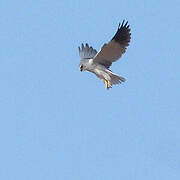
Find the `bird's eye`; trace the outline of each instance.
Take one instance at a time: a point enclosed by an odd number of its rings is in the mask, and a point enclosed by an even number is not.
[[[83,69],[83,65],[80,66],[80,71],[84,70]]]

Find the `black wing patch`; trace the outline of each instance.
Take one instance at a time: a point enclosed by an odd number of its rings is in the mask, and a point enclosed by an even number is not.
[[[128,46],[131,38],[130,27],[129,29],[128,20],[125,24],[125,20],[124,19],[121,25],[120,23],[118,29],[116,33],[112,39],[113,40],[114,40],[119,43],[119,44],[124,46]]]

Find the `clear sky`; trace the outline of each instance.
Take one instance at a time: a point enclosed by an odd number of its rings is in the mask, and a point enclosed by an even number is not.
[[[179,55],[180,25],[179,0],[169,1],[158,0],[145,1],[139,0],[129,1],[125,0],[97,1],[74,0],[70,1],[64,0],[1,0],[0,5],[0,136],[0,179],[5,180],[132,180],[180,180],[180,174],[180,60]],[[130,45],[120,61],[114,63],[111,69],[118,74],[126,78],[127,82],[106,91],[103,83],[92,74],[87,72],[80,72],[78,67],[79,61],[78,46],[82,43],[88,43],[98,50],[103,44],[111,39],[116,31],[118,24],[124,19],[128,20],[131,27],[132,38]]]

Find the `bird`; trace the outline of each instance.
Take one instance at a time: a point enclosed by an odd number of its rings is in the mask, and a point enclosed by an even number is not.
[[[84,44],[82,43],[81,47],[78,47],[80,57],[80,61],[79,68],[81,72],[84,71],[88,71],[95,74],[105,85],[106,90],[108,90],[113,87],[111,86],[114,85],[119,84],[123,82],[125,82],[125,78],[116,74],[109,69],[113,62],[117,61],[126,51],[126,50],[129,45],[131,37],[130,28],[130,24],[129,26],[128,21],[123,20],[122,23],[119,23],[117,31],[113,37],[109,42],[104,44],[98,53],[93,47],[88,45],[88,43]]]

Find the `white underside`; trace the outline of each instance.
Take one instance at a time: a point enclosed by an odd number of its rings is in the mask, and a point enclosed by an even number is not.
[[[114,84],[118,84],[125,81],[125,78],[119,76],[107,69],[103,70],[97,69],[96,68],[94,72],[98,78],[100,78],[101,81],[105,83],[105,81],[110,81],[112,85]]]

